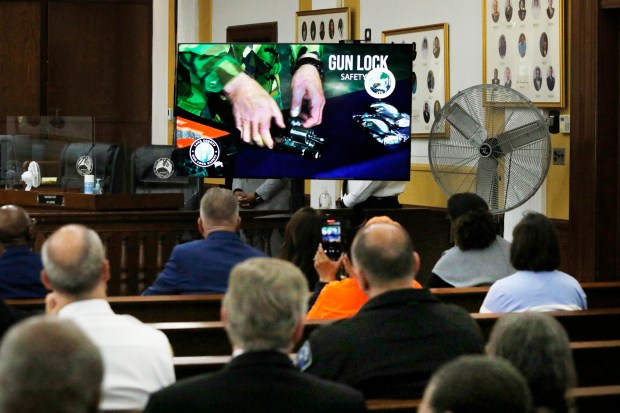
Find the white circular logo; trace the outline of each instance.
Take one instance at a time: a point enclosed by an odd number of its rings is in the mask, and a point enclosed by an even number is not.
[[[76,162],[76,171],[82,176],[91,174],[93,170],[93,160],[90,156],[86,155],[85,156],[81,156]]]
[[[164,180],[169,178],[173,175],[174,169],[173,163],[170,158],[163,157],[156,160],[153,165],[153,171],[157,178]]]
[[[370,96],[379,99],[384,99],[390,96],[394,92],[396,85],[395,77],[389,69],[385,68],[375,68],[366,74],[365,83],[365,89]]]
[[[208,138],[195,139],[190,148],[190,158],[193,163],[201,167],[208,167],[214,164],[219,159],[221,150],[215,140]]]

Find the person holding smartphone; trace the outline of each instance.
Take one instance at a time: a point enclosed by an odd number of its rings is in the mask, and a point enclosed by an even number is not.
[[[311,292],[319,281],[319,275],[315,268],[313,259],[317,248],[321,243],[322,237],[321,232],[324,216],[322,212],[311,207],[303,207],[293,214],[287,224],[285,230],[279,257],[292,263],[299,267],[305,275],[308,282],[308,290]]]
[[[350,317],[356,314],[361,307],[370,299],[359,286],[356,278],[348,276],[340,280],[335,280],[342,264],[347,275],[353,273],[348,255],[343,254],[336,260],[329,258],[322,245],[319,245],[314,260],[314,264],[320,279],[315,292],[317,296],[306,316],[307,319],[337,319]],[[388,223],[399,226],[401,225],[386,216],[376,216],[367,221],[366,226],[377,223]],[[413,283],[413,288],[423,288],[415,279]]]

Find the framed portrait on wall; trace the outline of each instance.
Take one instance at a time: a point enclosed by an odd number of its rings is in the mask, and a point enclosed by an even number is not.
[[[350,10],[347,6],[342,8],[325,9],[296,12],[296,42],[301,43],[337,43],[343,40],[351,40]]]
[[[441,23],[432,25],[384,31],[382,31],[382,43],[406,43],[411,45],[412,51],[412,95],[411,134],[413,138],[427,138],[430,132],[435,118],[448,100],[450,96],[449,85],[449,42],[448,23]]]
[[[564,21],[564,0],[483,0],[483,82],[503,85],[517,90],[539,107],[565,107],[564,75],[564,41],[563,37]]]

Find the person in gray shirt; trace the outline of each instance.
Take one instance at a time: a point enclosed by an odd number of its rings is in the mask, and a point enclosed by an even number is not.
[[[475,193],[460,193],[452,196],[448,201],[448,214],[452,224],[452,234],[456,245],[443,253],[433,269],[427,285],[430,288],[453,287],[463,287],[488,285],[515,272],[510,262],[510,243],[496,234],[496,225],[485,201]]]

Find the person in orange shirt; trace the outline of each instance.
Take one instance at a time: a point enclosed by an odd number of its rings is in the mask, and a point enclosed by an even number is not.
[[[307,319],[332,319],[347,318],[355,315],[358,311],[369,299],[359,286],[356,278],[345,278],[341,280],[335,280],[338,271],[341,265],[343,265],[347,274],[354,274],[351,270],[351,263],[346,254],[343,254],[337,261],[332,261],[325,253],[321,245],[319,245],[314,260],[315,264],[315,268],[323,285],[319,287],[320,292],[313,305],[310,309],[306,316]],[[366,222],[365,226],[377,223],[389,223],[400,226],[400,224],[392,220],[386,216],[379,216],[372,218]],[[421,284],[414,280],[413,285],[414,288],[422,288]]]

